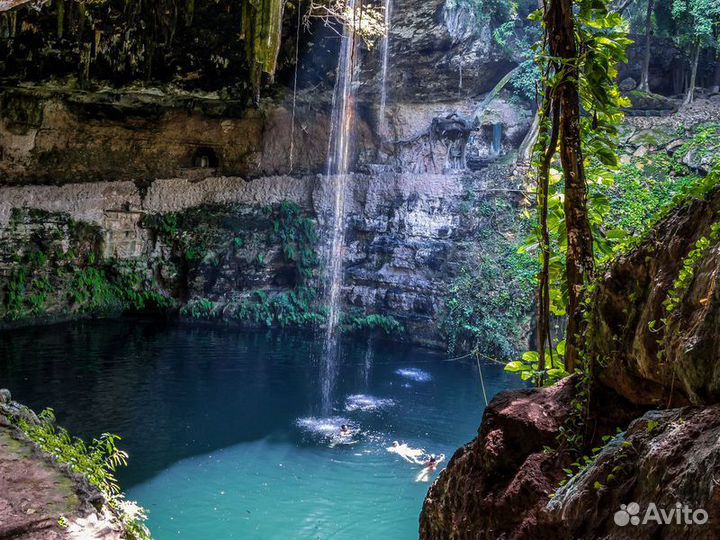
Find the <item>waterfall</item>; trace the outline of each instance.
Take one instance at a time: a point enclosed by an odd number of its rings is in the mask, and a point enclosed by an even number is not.
[[[340,314],[343,273],[345,216],[345,201],[349,168],[352,128],[355,111],[354,101],[353,78],[357,56],[357,46],[355,30],[360,15],[356,12],[355,0],[349,0],[348,6],[353,18],[352,23],[344,25],[341,43],[334,91],[326,175],[326,181],[331,183],[333,195],[333,210],[330,248],[326,257],[327,278],[326,299],[329,310],[324,346],[322,372],[322,409],[325,414],[330,413],[332,392],[337,374],[337,362],[338,350],[337,330]]]
[[[503,127],[501,123],[495,123],[493,126],[493,135],[492,144],[491,148],[492,154],[496,156],[500,154],[502,148],[501,144],[502,138],[502,129]]]
[[[388,68],[389,51],[392,5],[392,0],[385,0],[384,22],[385,24],[385,35],[382,41],[382,57],[381,80],[381,88],[380,103],[378,119],[378,129],[381,137],[387,137],[387,130],[385,114],[387,95],[387,87],[386,83]]]

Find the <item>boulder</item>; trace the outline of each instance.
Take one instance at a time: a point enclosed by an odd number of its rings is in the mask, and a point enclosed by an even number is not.
[[[649,412],[631,424],[628,430],[606,445],[590,466],[561,488],[541,512],[536,538],[592,538],[615,539],[641,538],[664,539],[720,539],[720,493],[716,476],[720,471],[720,405],[706,408],[684,408]],[[675,513],[666,523],[658,523],[656,516],[663,510],[667,514],[674,509]],[[678,514],[686,508],[687,512],[678,519]]]
[[[636,90],[627,91],[627,96],[631,102],[631,108],[625,112],[631,116],[649,112],[656,114],[670,113],[677,110],[677,103],[673,100],[657,94],[643,92]]]
[[[626,92],[634,90],[637,88],[637,84],[636,80],[631,77],[629,77],[622,80],[619,85],[620,90]]]
[[[575,378],[569,378],[548,389],[503,392],[497,395],[487,407],[478,437],[457,451],[428,492],[420,518],[420,539],[457,539],[524,538],[527,530],[535,525],[538,514],[564,474],[554,462],[556,456],[542,452],[545,446],[554,444],[560,428],[566,417],[574,394]]]
[[[595,362],[595,374],[583,423],[586,442],[573,456],[557,437],[573,409],[577,375],[549,389],[502,393],[488,405],[478,437],[457,452],[428,492],[420,519],[420,539],[648,539],[720,539],[720,291],[720,243],[710,230],[720,219],[720,188],[714,189],[701,199],[691,199],[671,212],[638,247],[616,260],[599,280],[589,311],[586,351]],[[712,239],[692,266],[693,272],[682,289],[676,289],[678,306],[669,315],[663,303],[675,286],[689,254],[701,237]],[[565,486],[559,487],[571,460],[582,464]],[[624,431],[604,443],[616,428]]]
[[[717,286],[720,272],[720,246],[711,246],[694,269],[694,274],[667,324],[661,322],[669,316],[663,304],[676,282],[685,261],[698,240],[709,235],[712,225],[720,219],[720,189],[715,189],[703,200],[693,199],[679,208],[655,228],[647,240],[634,250],[618,259],[603,276],[592,304],[591,319],[594,334],[588,347],[593,357],[606,366],[598,371],[601,382],[633,403],[648,406],[675,406],[691,404],[710,404],[720,401],[720,368],[717,361],[720,348],[720,290]]]
[[[717,160],[717,156],[714,152],[702,151],[705,149],[699,148],[692,148],[682,159],[682,163],[684,164],[694,171],[704,176],[708,174]]]
[[[687,142],[682,139],[676,139],[667,144],[665,148],[667,153],[671,156],[675,154],[678,150],[681,147]]]

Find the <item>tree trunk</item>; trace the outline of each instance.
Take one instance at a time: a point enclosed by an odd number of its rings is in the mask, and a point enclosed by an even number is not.
[[[538,194],[537,203],[539,207],[541,236],[540,245],[542,256],[542,267],[539,277],[537,331],[539,360],[538,361],[538,371],[543,372],[546,368],[546,342],[551,359],[553,346],[550,331],[550,240],[548,221],[549,179],[552,161],[557,149],[560,130],[559,114],[552,110],[554,97],[546,94],[542,112],[538,114],[539,136],[544,140],[550,137],[543,154],[538,176]],[[543,382],[542,378],[537,382],[541,386]],[[552,126],[547,125],[548,120]],[[552,91],[548,87],[548,93]]]
[[[640,85],[639,86],[639,90],[643,92],[650,92],[649,83],[649,70],[651,51],[652,18],[652,16],[654,5],[654,0],[647,0],[646,24],[645,41],[645,48]]]
[[[694,56],[692,63],[690,81],[686,97],[684,101],[684,105],[690,104],[694,101],[694,97],[697,75],[698,66],[701,46],[699,42],[696,44]]]
[[[551,0],[545,18],[551,56],[559,57],[565,67],[555,89],[554,114],[559,114],[560,140],[560,156],[565,182],[565,195],[564,206],[567,235],[566,276],[568,291],[568,324],[566,340],[566,370],[573,373],[578,361],[578,335],[582,327],[581,297],[584,284],[591,276],[594,268],[592,233],[588,216],[586,179],[582,152],[580,118],[580,100],[578,84],[578,52],[575,38],[572,0]]]

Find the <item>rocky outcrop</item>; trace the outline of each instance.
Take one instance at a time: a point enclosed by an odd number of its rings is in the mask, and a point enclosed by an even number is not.
[[[33,412],[11,400],[9,391],[0,388],[0,539],[34,539],[41,538],[49,540],[92,538],[107,540],[118,540],[130,537],[119,519],[106,505],[104,496],[85,479],[53,461],[29,440],[25,434],[12,423],[10,419],[19,415],[33,421],[38,421]]]
[[[564,380],[552,388],[500,394],[488,407],[477,438],[459,450],[428,492],[420,519],[420,538],[452,539],[677,538],[710,539],[720,537],[720,411],[718,387],[718,310],[717,275],[720,268],[720,192],[710,175],[705,189],[672,210],[638,246],[616,260],[599,280],[590,305],[585,348],[596,376],[581,386],[589,392],[573,399],[574,379]],[[584,446],[570,453],[566,436],[556,438],[569,429],[584,435]],[[581,432],[567,418],[579,409],[583,411]]]
[[[720,503],[718,493],[718,477],[720,470],[720,405],[704,408],[683,408],[649,412],[633,422],[625,432],[617,436],[593,458],[593,463],[556,492],[554,497],[543,510],[542,524],[534,533],[536,538],[598,538],[715,539],[720,533]]]
[[[548,504],[566,474],[565,470],[572,460],[567,453],[555,450],[575,408],[579,376],[572,376],[549,388],[504,392],[497,395],[486,408],[477,438],[456,452],[452,459],[428,492],[420,518],[420,539],[506,539],[575,538],[577,531],[562,537],[546,531],[548,520]],[[592,431],[599,440],[601,435],[614,432],[615,427],[628,424],[639,410],[611,391],[594,395],[595,404],[603,413],[587,417]]]
[[[556,446],[560,428],[571,410],[574,380],[570,378],[549,389],[501,393],[488,406],[478,438],[455,453],[447,468],[429,490],[420,519],[420,539],[568,539],[572,538],[605,539],[715,539],[720,533],[720,504],[718,500],[718,476],[720,472],[720,405],[703,408],[691,407],[649,412],[631,423],[626,431],[613,437],[600,451],[583,461],[583,467],[568,482],[565,473],[572,459],[548,449]],[[613,421],[628,421],[617,416]]]
[[[44,87],[5,90],[0,99],[0,172],[3,184],[84,182],[118,180],[135,180],[139,182],[187,175],[201,178],[220,175],[255,177],[290,173],[300,174],[323,172],[327,154],[329,104],[322,101],[311,103],[301,101],[297,108],[296,122],[299,127],[294,135],[293,160],[290,159],[292,114],[287,105],[277,104],[265,110],[249,109],[240,102],[220,98],[207,94],[166,94],[149,91],[80,93]],[[365,131],[360,123],[357,130],[359,138]],[[360,138],[357,145],[364,147]]]
[[[716,356],[720,348],[720,337],[717,332],[720,297],[716,289],[720,264],[717,235],[712,230],[720,215],[720,191],[714,190],[704,199],[693,199],[681,206],[659,225],[642,245],[616,261],[604,276],[592,308],[594,337],[590,346],[591,354],[606,366],[600,370],[600,380],[635,403],[656,406],[714,403],[720,401],[720,371]],[[698,260],[692,260],[689,255],[704,237],[709,244]],[[678,306],[670,312],[666,302],[671,295],[677,297]],[[685,278],[680,277],[681,271],[687,274]]]
[[[486,408],[478,438],[457,451],[429,491],[424,503],[420,519],[420,539],[470,539],[529,538],[527,531],[535,525],[549,496],[563,476],[555,455],[544,452],[544,448],[552,446],[568,413],[574,393],[574,379],[566,379],[551,389],[544,391],[530,390],[499,393]]]

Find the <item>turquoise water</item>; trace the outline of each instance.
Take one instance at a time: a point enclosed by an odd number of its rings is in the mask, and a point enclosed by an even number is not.
[[[329,418],[319,418],[321,341],[311,334],[264,332],[123,320],[78,323],[4,333],[0,346],[0,386],[11,388],[15,398],[37,409],[52,405],[61,424],[85,438],[106,431],[121,434],[131,465],[119,475],[127,495],[149,510],[149,525],[155,538],[210,539],[416,539],[419,512],[429,484],[415,481],[420,468],[385,450],[395,440],[447,457],[475,435],[484,405],[476,364],[444,361],[444,355],[391,343],[346,340],[341,344],[340,367],[332,388],[333,410]],[[490,395],[518,383],[497,365],[482,366],[487,391]],[[341,422],[357,432],[348,441],[336,436]]]

